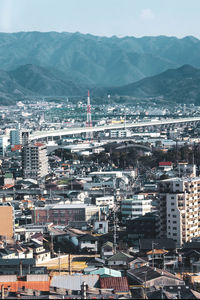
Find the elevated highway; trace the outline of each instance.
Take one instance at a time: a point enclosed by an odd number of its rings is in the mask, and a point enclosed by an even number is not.
[[[58,130],[36,131],[32,134],[30,136],[30,140],[45,139],[43,138],[63,136],[74,135],[80,134],[88,132],[98,132],[108,130],[115,130],[127,128],[134,128],[145,127],[160,126],[174,124],[195,123],[200,121],[200,117],[191,117],[187,118],[171,119],[160,120],[146,121],[126,123],[127,124],[118,124],[106,125],[91,127],[68,128],[66,128]]]

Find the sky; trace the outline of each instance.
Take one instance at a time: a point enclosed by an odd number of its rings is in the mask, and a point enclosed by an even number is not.
[[[37,31],[79,32],[102,36],[111,36],[115,35],[120,37],[127,36],[134,36],[138,37],[145,36],[153,36],[162,35],[182,37],[190,35],[200,38],[200,0],[106,0],[0,0],[0,32]]]

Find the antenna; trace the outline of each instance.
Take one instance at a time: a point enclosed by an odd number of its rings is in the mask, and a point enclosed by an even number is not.
[[[92,122],[91,111],[90,96],[90,92],[88,89],[87,105],[87,117],[86,126],[87,128],[91,128],[92,126]],[[93,137],[93,133],[91,131],[87,131],[86,134],[86,138],[90,139],[90,141]]]

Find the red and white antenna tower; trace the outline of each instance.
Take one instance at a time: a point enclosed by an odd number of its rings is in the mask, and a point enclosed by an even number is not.
[[[87,129],[89,126],[91,129],[92,125],[91,110],[90,97],[90,93],[88,89],[87,105],[87,120],[86,125]],[[93,137],[93,133],[88,131],[86,132],[86,136],[88,139],[92,139]]]

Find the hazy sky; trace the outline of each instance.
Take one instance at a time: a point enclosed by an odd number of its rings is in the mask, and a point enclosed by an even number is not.
[[[182,37],[188,35],[193,35],[200,38],[200,0],[105,0],[0,0],[0,32],[6,32],[29,31],[60,31],[90,33],[92,34],[110,36],[115,35],[120,36],[125,36],[164,35]]]

